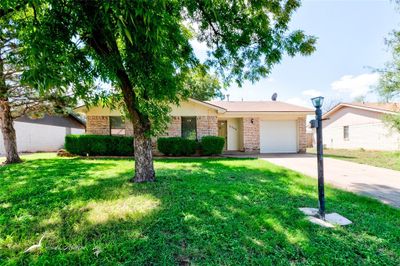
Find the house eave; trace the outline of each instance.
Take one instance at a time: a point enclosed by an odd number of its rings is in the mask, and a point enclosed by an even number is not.
[[[201,101],[191,98],[187,99],[191,102],[193,102],[206,107],[209,108],[216,110],[219,113],[224,113],[228,111],[224,108],[217,106],[213,104]]]
[[[302,116],[313,115],[314,113],[315,112],[303,111],[299,112],[291,111],[227,111],[221,116],[230,117],[254,117],[268,115],[276,115],[281,116],[279,115],[290,116]]]

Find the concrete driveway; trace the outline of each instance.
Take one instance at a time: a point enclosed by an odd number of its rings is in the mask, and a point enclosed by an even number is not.
[[[329,183],[339,188],[365,195],[371,196],[387,204],[400,208],[400,171],[392,170],[330,158],[324,158],[325,182]],[[269,155],[261,155],[260,158],[270,162],[302,173],[312,177],[317,178],[317,166],[316,155],[304,154],[277,154]]]

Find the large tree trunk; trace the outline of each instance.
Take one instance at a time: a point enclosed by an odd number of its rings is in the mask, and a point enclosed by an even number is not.
[[[1,130],[3,135],[3,139],[6,153],[6,164],[19,163],[22,161],[19,156],[17,150],[16,137],[16,133],[13,124],[13,119],[11,113],[10,107],[8,101],[0,98],[0,118]]]
[[[134,182],[151,182],[155,181],[155,173],[153,163],[151,139],[143,134],[135,134],[134,142],[135,166],[135,175],[133,179]]]
[[[147,134],[149,129],[148,126],[144,125],[137,121],[133,122],[134,128],[134,146],[135,168],[135,175],[132,181],[135,182],[151,182],[155,181],[155,173],[153,163],[151,137]]]
[[[137,182],[147,182],[155,180],[155,173],[153,164],[151,140],[150,135],[151,124],[147,115],[139,110],[137,106],[137,98],[134,91],[134,87],[130,79],[124,66],[122,58],[114,35],[100,19],[92,21],[95,26],[86,34],[84,34],[84,39],[88,45],[94,49],[98,55],[104,58],[105,65],[110,71],[114,71],[119,83],[128,112],[133,125],[134,135],[135,176],[130,181]],[[85,14],[89,17],[96,17],[94,13],[98,8],[97,2],[93,1],[86,1],[83,5]]]

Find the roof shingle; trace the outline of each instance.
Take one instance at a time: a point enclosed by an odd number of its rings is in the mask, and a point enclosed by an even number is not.
[[[375,103],[367,102],[363,103],[359,102],[355,102],[351,103],[347,103],[350,105],[354,105],[355,106],[371,108],[385,111],[396,112],[400,112],[400,103]]]
[[[277,101],[206,101],[209,103],[220,107],[225,109],[229,112],[313,112],[313,110],[309,108],[298,106],[291,104],[283,102]]]

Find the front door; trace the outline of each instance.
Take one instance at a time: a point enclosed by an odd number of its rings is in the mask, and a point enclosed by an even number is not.
[[[218,136],[223,137],[225,141],[224,148],[225,151],[227,148],[227,121],[218,121]]]

